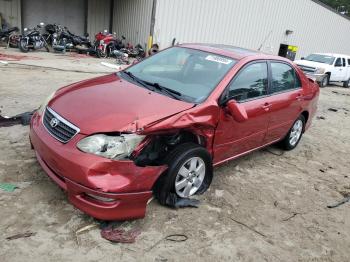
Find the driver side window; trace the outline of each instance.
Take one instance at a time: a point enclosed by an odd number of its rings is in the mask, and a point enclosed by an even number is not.
[[[229,91],[228,95],[230,99],[234,99],[239,102],[256,98],[267,95],[268,76],[267,69],[267,62],[260,62],[249,65],[242,70],[238,74],[234,79],[229,85]]]

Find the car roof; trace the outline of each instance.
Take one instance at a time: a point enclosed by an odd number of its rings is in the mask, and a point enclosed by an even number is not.
[[[350,56],[348,55],[343,54],[329,53],[314,53],[312,54],[322,55],[336,57],[340,57],[338,56],[342,57],[346,57],[349,58]]]
[[[187,43],[189,44],[182,44],[178,46],[183,47],[185,47],[213,53],[220,55],[226,56],[232,58],[236,60],[240,60],[247,57],[252,57],[255,59],[275,59],[284,61],[288,59],[278,56],[271,55],[265,54],[257,50],[245,49],[246,48],[237,47],[232,45],[216,44],[191,43]]]

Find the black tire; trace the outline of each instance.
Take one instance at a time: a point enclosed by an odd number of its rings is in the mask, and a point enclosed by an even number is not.
[[[301,139],[305,129],[305,119],[303,115],[300,115],[295,121],[285,137],[280,143],[281,147],[285,150],[290,151],[288,150],[293,150],[299,143]],[[297,143],[291,143],[291,136],[294,125],[299,121],[303,122],[302,123],[302,130],[300,136],[296,142]]]
[[[350,80],[349,78],[348,80],[343,82],[343,87],[348,88],[349,88],[349,84]]]
[[[320,87],[325,87],[329,85],[329,76],[327,73],[323,78],[320,83]]]
[[[207,190],[211,183],[213,175],[213,168],[211,155],[209,153],[206,149],[196,144],[192,143],[185,143],[178,146],[165,158],[164,163],[168,165],[168,169],[165,173],[161,175],[155,184],[154,189],[154,193],[157,198],[162,205],[167,205],[167,200],[171,195],[176,194],[175,187],[175,180],[179,170],[185,162],[186,163],[191,157],[199,157],[204,161],[206,169],[205,170],[205,176],[203,181],[201,185],[195,194],[202,194]]]
[[[19,42],[19,48],[21,51],[22,52],[27,53],[29,50],[27,43],[28,42],[24,39],[21,39]]]

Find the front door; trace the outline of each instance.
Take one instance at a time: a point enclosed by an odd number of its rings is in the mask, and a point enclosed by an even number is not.
[[[221,108],[218,126],[215,133],[214,150],[214,163],[216,163],[238,156],[262,145],[267,131],[268,123],[268,115],[269,107],[267,94],[268,80],[268,69],[266,60],[249,64],[239,71],[228,86],[225,94],[229,99],[233,99],[242,105],[247,113],[248,119],[243,122],[237,122],[224,106]]]
[[[331,81],[344,81],[344,80],[346,76],[346,66],[345,59],[340,57],[336,59],[333,70],[331,73]]]

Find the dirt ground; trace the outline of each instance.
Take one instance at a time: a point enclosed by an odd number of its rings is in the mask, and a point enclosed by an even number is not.
[[[330,210],[327,205],[337,203],[350,193],[350,90],[333,85],[321,90],[319,109],[311,127],[295,150],[284,153],[274,146],[261,150],[216,168],[214,179],[209,191],[199,197],[201,204],[196,210],[190,208],[175,210],[161,206],[154,200],[149,205],[144,219],[119,223],[121,228],[139,228],[142,232],[135,244],[112,244],[101,237],[98,227],[77,235],[76,230],[95,222],[92,218],[84,214],[68,203],[66,195],[44,173],[37,162],[28,142],[28,127],[19,125],[0,128],[0,183],[6,182],[16,184],[19,188],[12,193],[0,191],[0,261],[178,261],[350,261],[350,202]],[[32,52],[25,58],[0,66],[0,109],[3,115],[11,115],[34,109],[53,91],[66,84],[114,71],[101,65],[99,59],[82,57],[72,54],[63,55],[40,52]],[[34,236],[8,241],[6,237],[27,231],[36,232]],[[189,238],[183,242],[173,242],[165,239],[170,234],[184,234]],[[0,48],[0,54],[24,55],[16,51]],[[53,68],[44,68],[39,66],[48,66]],[[333,107],[337,112],[329,111]],[[66,71],[53,70],[58,68]]]

